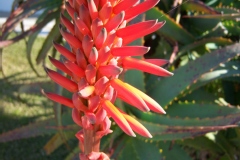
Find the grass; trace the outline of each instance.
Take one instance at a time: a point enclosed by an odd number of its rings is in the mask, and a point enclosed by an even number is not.
[[[37,77],[35,73],[31,69],[27,61],[26,52],[25,41],[20,41],[8,47],[3,49],[3,67],[5,78],[1,73],[0,75],[0,133],[1,134],[12,130],[29,124],[35,122],[43,120],[54,116],[53,107],[52,109],[53,103],[43,96],[40,92],[40,88],[47,88],[47,90],[53,90],[53,84],[50,80],[46,75],[42,67],[35,65],[38,72],[44,77]],[[69,150],[63,145],[55,151],[50,155],[46,155],[43,150],[43,146],[48,142],[52,135],[43,136],[33,137],[26,139],[15,140],[10,142],[0,143],[0,159],[3,160],[31,160],[52,159],[50,160],[59,159],[63,159],[69,154]],[[44,38],[39,37],[35,43],[32,52],[33,61],[37,54],[44,40]],[[71,148],[76,145],[75,141],[70,142],[69,144]]]

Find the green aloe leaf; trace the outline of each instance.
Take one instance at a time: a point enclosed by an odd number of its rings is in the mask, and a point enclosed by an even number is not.
[[[229,62],[225,64],[222,64],[216,69],[210,72],[208,72],[202,75],[197,81],[197,82],[190,86],[190,89],[189,87],[188,91],[192,91],[196,89],[197,88],[201,87],[210,82],[217,79],[220,79],[228,77],[236,76],[240,76],[239,74],[240,72],[240,66],[239,62]]]
[[[125,136],[118,144],[116,148],[115,149],[113,156],[110,158],[121,160],[125,160],[135,158],[133,159],[144,160],[148,160],[146,159],[152,160],[156,159],[160,159],[164,158],[160,155],[159,149],[155,146],[157,145],[149,142],[146,142],[142,140],[135,138]]]
[[[219,66],[219,64],[224,63],[234,57],[239,56],[240,52],[240,44],[236,42],[236,44],[231,45],[221,49],[216,50],[208,54],[203,55],[202,57],[190,62],[184,66],[183,66],[179,68],[174,71],[174,76],[159,79],[158,77],[153,77],[152,75],[151,81],[148,82],[147,90],[148,94],[152,97],[163,106],[165,106],[169,104],[177,97],[198,80],[202,75],[206,73],[210,70],[215,68]]]
[[[177,41],[184,44],[188,44],[194,41],[195,39],[192,35],[179,24],[178,24],[171,18],[167,15],[165,14],[160,10],[156,8],[154,8],[146,12],[146,18],[147,20],[158,19],[158,21],[162,21],[165,20],[166,22],[166,24],[159,30],[156,32],[158,33],[173,40]]]
[[[202,39],[198,41],[195,41],[195,42],[188,45],[186,45],[180,49],[176,58],[177,59],[184,55],[189,51],[191,51],[199,47],[203,47],[208,43],[213,43],[217,45],[223,46],[233,44],[233,43],[230,39],[219,37],[215,37],[211,38],[208,38]]]
[[[55,24],[46,38],[41,48],[41,49],[38,54],[36,60],[37,64],[40,64],[46,57],[48,52],[52,47],[53,46],[52,43],[54,39],[58,39],[59,36],[60,38],[59,27],[59,18],[57,18],[57,20]]]
[[[196,11],[201,12],[212,14],[219,14],[219,12],[212,8],[208,6],[204,3],[200,1],[188,1],[187,3],[183,3],[181,7],[184,10]]]
[[[234,13],[232,14],[223,14],[215,15],[207,14],[201,15],[187,16],[183,16],[183,18],[197,18],[212,19],[217,19],[232,20],[236,20],[240,18],[240,13]]]
[[[189,147],[193,148],[197,150],[206,151],[210,152],[214,154],[219,153],[217,154],[222,154],[223,152],[221,148],[220,148],[218,144],[208,138],[204,136],[199,136],[201,137],[196,137],[193,139],[186,139],[182,141],[177,141],[178,144]]]

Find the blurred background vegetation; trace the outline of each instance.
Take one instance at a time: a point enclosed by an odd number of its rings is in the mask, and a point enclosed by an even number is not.
[[[129,159],[152,160],[158,159],[167,160],[240,160],[240,108],[240,65],[239,61],[240,47],[240,0],[161,0],[157,6],[146,13],[145,19],[156,19],[166,22],[165,26],[158,31],[145,37],[141,43],[152,47],[146,58],[160,58],[169,59],[169,64],[165,67],[174,72],[174,76],[169,78],[162,78],[135,71],[126,72],[125,80],[149,94],[166,109],[167,115],[159,115],[152,113],[143,113],[129,107],[120,101],[115,102],[121,107],[134,116],[153,134],[154,138],[150,139],[145,139],[139,136],[135,138],[128,137],[113,124],[114,133],[104,138],[102,144],[102,150],[108,153],[112,153],[112,159],[123,160]],[[76,159],[78,151],[77,140],[74,135],[78,129],[71,120],[71,111],[46,99],[40,92],[41,88],[71,96],[67,92],[52,83],[45,73],[42,66],[50,64],[46,57],[50,55],[59,60],[59,56],[52,47],[52,40],[65,44],[58,30],[58,26],[61,21],[60,16],[61,8],[65,1],[61,0],[15,0],[12,7],[12,13],[1,27],[0,46],[0,67],[1,73],[0,85],[0,160],[63,159],[69,160]],[[26,30],[22,21],[40,10],[42,11],[36,22],[30,29]],[[53,20],[55,24],[46,37],[38,36],[42,28]],[[13,32],[16,25],[21,25],[22,31],[17,33]],[[63,14],[68,17],[67,13]]]

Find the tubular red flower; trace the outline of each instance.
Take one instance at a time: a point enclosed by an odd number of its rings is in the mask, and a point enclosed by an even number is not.
[[[73,104],[72,100],[56,94],[52,93],[44,92],[44,90],[42,90],[42,92],[45,96],[54,101],[64,105],[71,108],[74,108],[74,104]]]
[[[46,71],[49,77],[55,82],[71,92],[76,92],[78,89],[77,84],[70,80],[58,73],[54,71],[47,68],[45,68]]]
[[[102,105],[103,107],[107,112],[114,120],[125,133],[129,135],[134,137],[136,136],[132,130],[128,123],[121,113],[110,101],[106,100],[104,101],[103,101]]]
[[[127,69],[134,69],[141,70],[145,72],[146,72],[160,76],[171,76],[174,74],[160,67],[150,63],[146,61],[141,60],[128,57],[125,57],[122,62],[123,63],[123,67]]]
[[[113,56],[141,56],[148,52],[150,49],[150,47],[138,46],[125,46],[121,47],[118,47],[112,48],[111,53]]]
[[[111,83],[110,81],[112,87],[118,91],[119,93],[120,94],[131,101],[131,103],[139,107],[143,110],[145,111],[149,111],[149,108],[148,107],[139,95],[134,93],[129,87],[124,84],[121,80],[117,79],[113,79],[112,81],[111,79]]]

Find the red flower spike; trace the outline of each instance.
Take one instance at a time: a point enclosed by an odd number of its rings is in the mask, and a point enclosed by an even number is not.
[[[106,100],[104,101],[103,101],[102,105],[103,107],[107,112],[114,120],[123,131],[130,136],[136,137],[136,136],[132,130],[130,126],[126,120],[120,112],[110,101]]]
[[[124,10],[125,11],[131,7],[139,1],[140,0],[124,0],[119,3],[114,7],[113,12],[115,14],[117,14]]]
[[[54,71],[47,68],[45,68],[46,71],[49,77],[55,82],[64,88],[71,92],[76,92],[78,89],[77,84],[74,82],[65,77],[58,73]]]
[[[90,29],[89,31],[88,27],[84,22],[84,21],[77,16],[77,13],[75,13],[74,16],[74,20],[77,27],[80,32],[85,35],[90,35]]]
[[[61,22],[70,32],[70,33],[74,35],[75,33],[74,26],[61,12],[60,17]]]
[[[94,84],[96,80],[96,69],[92,64],[88,64],[86,70],[85,71],[85,75],[87,80],[89,84]]]
[[[101,96],[93,96],[89,98],[88,101],[88,105],[89,111],[94,112],[96,111],[99,106],[101,98],[99,97]]]
[[[86,69],[87,65],[87,61],[86,60],[85,55],[79,48],[76,53],[76,61],[79,67],[83,69]]]
[[[120,12],[120,13],[116,15],[112,18],[106,23],[105,27],[109,33],[111,30],[112,30],[117,28],[122,22],[124,18],[125,14],[125,12],[124,11]]]
[[[154,7],[160,0],[147,0],[133,7],[126,11],[126,15],[124,19],[128,21],[140,14],[141,14]]]
[[[89,55],[88,60],[90,64],[94,65],[96,62],[98,58],[98,52],[96,48],[94,47],[93,47]]]
[[[72,118],[74,122],[78,125],[82,127],[82,123],[80,113],[76,108],[73,108],[72,111]]]
[[[112,7],[110,2],[107,2],[101,9],[99,12],[99,16],[100,18],[103,22],[104,25],[106,22],[107,22],[111,15],[112,11]]]
[[[85,87],[78,92],[78,95],[84,98],[88,98],[90,96],[94,93],[95,87],[93,86],[87,86]]]
[[[89,57],[89,55],[92,49],[93,45],[93,40],[91,39],[92,38],[87,35],[86,34],[83,38],[82,43],[82,47],[86,57]]]
[[[128,27],[123,27],[117,30],[116,34],[118,35],[116,36],[123,37],[129,36],[129,34],[136,34],[136,30],[137,32],[142,31],[143,31],[152,27],[155,25],[156,25],[157,21],[158,20],[151,20],[143,22],[142,22],[127,26]]]
[[[102,28],[100,32],[96,38],[95,41],[95,46],[99,49],[100,49],[106,40],[107,38],[107,32],[105,28]]]
[[[119,75],[123,69],[136,69],[162,76],[169,76],[173,74],[160,67],[168,62],[167,60],[151,59],[143,59],[141,60],[132,58],[132,56],[142,56],[149,51],[150,47],[138,46],[126,46],[130,43],[139,38],[157,30],[162,27],[165,22],[161,22],[157,23],[157,19],[130,25],[126,23],[139,14],[153,7],[160,0],[143,0],[143,3],[139,0],[67,0],[65,9],[69,14],[71,18],[65,17],[62,13],[60,19],[60,31],[63,37],[71,47],[71,52],[58,44],[54,43],[56,50],[60,52],[67,60],[63,63],[50,57],[50,61],[58,68],[70,75],[71,80],[52,70],[46,69],[47,73],[51,79],[65,88],[72,92],[72,100],[58,95],[50,94],[45,95],[60,103],[69,105],[73,108],[72,115],[74,121],[83,128],[76,135],[80,142],[79,146],[83,154],[80,154],[81,159],[86,160],[92,159],[97,160],[109,159],[106,155],[100,152],[93,152],[98,149],[101,137],[112,132],[110,129],[111,123],[109,116],[115,121],[125,133],[131,136],[135,136],[134,131],[139,134],[146,137],[152,137],[145,127],[133,118],[119,110],[113,105],[117,97],[143,111],[149,111],[150,109],[158,113],[166,113],[157,102],[136,88],[118,79]]]
[[[73,19],[74,19],[74,15],[75,11],[73,7],[72,9],[72,6],[68,3],[70,2],[65,2],[65,6],[68,13],[71,17]]]
[[[131,69],[135,69],[139,70],[153,74],[157,75],[158,76],[171,76],[174,74],[160,67],[155,65],[142,60],[132,58],[128,57],[127,57],[123,59],[122,63],[124,68]]]
[[[111,86],[115,89],[116,89],[116,91],[127,99],[129,99],[131,102],[132,103],[136,106],[140,108],[145,111],[150,111],[150,109],[148,107],[139,95],[138,95],[133,92],[132,92],[131,88],[130,88],[124,84],[125,83],[118,79],[114,79],[110,81]]]
[[[78,77],[83,77],[85,75],[84,70],[77,65],[73,62],[65,60],[64,65],[65,63],[65,65],[72,73]]]
[[[44,92],[44,90],[41,90],[42,94],[46,96],[47,98],[51,99],[51,100],[64,105],[71,108],[74,108],[74,104],[73,104],[72,100],[65,97],[61,96],[57,94],[52,93]]]
[[[91,18],[92,19],[94,20],[95,19],[98,17],[98,11],[96,6],[94,2],[94,0],[87,0],[88,4],[88,7]]]
[[[85,7],[85,5],[88,6],[86,4],[84,5],[82,5],[80,6],[79,13],[80,18],[90,29],[91,23],[91,18],[89,13],[88,8]]]
[[[112,48],[111,53],[113,56],[141,56],[148,52],[150,49],[150,47],[138,46],[125,46],[121,47],[118,47]]]
[[[138,94],[144,101],[150,109],[151,110],[158,113],[165,114],[166,114],[166,113],[162,107],[154,100],[150,97],[141,91],[134,87],[126,83],[125,84],[132,89],[134,93]]]
[[[74,105],[74,107],[78,110],[83,112],[87,112],[88,110],[88,109],[83,103],[77,92],[75,92],[72,97],[72,101]]]
[[[133,130],[134,131],[142,136],[149,138],[152,138],[152,136],[146,128],[140,123],[136,120],[130,116],[122,112],[122,114],[129,124],[130,126]]]
[[[104,66],[100,66],[99,68],[99,72],[103,75],[107,76],[108,77],[112,77],[113,76],[114,77],[118,75],[122,72],[123,69],[115,65],[108,65]]]
[[[160,22],[155,25],[152,27],[145,30],[140,30],[142,31],[138,32],[135,31],[136,34],[132,34],[131,36],[131,34],[125,37],[122,37],[124,41],[123,40],[123,45],[126,45],[130,43],[139,38],[151,33],[161,28],[165,23],[165,21],[161,22]]]
[[[95,93],[98,95],[104,94],[103,93],[109,85],[109,83],[108,85],[109,79],[105,76],[104,76],[98,80],[95,84],[94,87],[95,85]]]
[[[75,61],[76,59],[75,55],[64,47],[58,44],[53,41],[53,44],[56,50],[60,53],[70,61]]]
[[[163,59],[145,59],[143,60],[149,63],[151,63],[158,66],[162,66],[168,63],[170,61]]]
[[[60,24],[60,30],[61,34],[66,41],[72,46],[76,48],[82,48],[82,44],[81,43],[76,37],[69,33],[63,30],[62,26]]]
[[[55,59],[50,56],[49,55],[49,59],[54,66],[64,72],[71,76],[73,75],[71,71],[62,63],[59,61]]]

